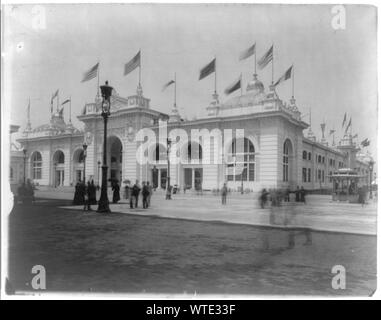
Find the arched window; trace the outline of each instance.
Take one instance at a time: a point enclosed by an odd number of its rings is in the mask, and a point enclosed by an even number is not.
[[[60,164],[64,164],[65,160],[65,157],[63,152],[62,151],[58,151],[57,158],[57,163]]]
[[[307,160],[307,152],[305,151],[303,151],[302,158],[305,160]]]
[[[289,140],[287,140],[284,142],[283,151],[283,182],[288,182],[289,180],[289,159],[291,151],[291,144]]]
[[[255,181],[255,149],[253,143],[247,138],[243,138],[242,141],[235,139],[233,140],[231,146],[229,154],[228,152],[227,179],[229,181]]]
[[[166,160],[166,148],[161,144],[157,143],[155,149],[154,157],[155,161],[161,161]]]
[[[187,155],[188,161],[195,160],[202,160],[202,148],[200,144],[196,143],[189,142],[188,144]],[[198,144],[198,148],[197,146]]]
[[[35,152],[32,156],[32,178],[35,179],[41,179],[42,177],[42,157],[40,152]]]

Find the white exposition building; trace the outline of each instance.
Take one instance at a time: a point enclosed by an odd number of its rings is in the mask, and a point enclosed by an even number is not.
[[[261,188],[279,188],[302,186],[306,189],[327,189],[332,187],[331,174],[340,168],[350,168],[356,170],[364,177],[361,184],[368,184],[370,156],[359,153],[360,149],[350,134],[346,135],[334,146],[329,146],[324,137],[318,142],[310,127],[306,137],[302,132],[310,126],[302,120],[294,98],[288,103],[281,100],[272,86],[267,93],[263,85],[254,74],[254,78],[247,86],[246,93],[223,102],[218,101],[218,95],[214,94],[205,118],[193,120],[182,120],[175,104],[170,115],[159,112],[151,108],[149,99],[145,98],[140,84],[135,95],[124,98],[114,92],[111,98],[111,107],[107,135],[108,177],[121,181],[128,180],[150,181],[155,187],[165,188],[168,172],[166,144],[158,141],[148,149],[149,164],[140,165],[136,159],[136,153],[140,144],[135,138],[138,131],[143,128],[149,128],[158,133],[159,121],[167,121],[168,132],[174,129],[183,129],[188,133],[189,141],[172,156],[179,158],[177,163],[171,158],[170,173],[171,184],[184,188],[211,190],[219,188],[226,182],[228,187],[239,191],[241,187],[255,191]],[[25,156],[26,166],[26,177],[31,179],[36,184],[56,187],[73,185],[83,177],[84,167],[84,154],[83,145],[84,137],[90,137],[86,159],[86,180],[93,179],[95,183],[100,185],[103,147],[103,119],[101,115],[101,100],[97,97],[94,102],[85,105],[78,119],[84,123],[84,131],[74,128],[70,120],[66,124],[61,111],[52,113],[50,123],[32,129],[29,121],[22,138],[17,140],[27,151]],[[203,163],[207,152],[214,153],[213,141],[207,151],[202,149],[200,141],[191,141],[191,129],[221,130],[232,129],[232,138],[222,143],[228,145],[223,164]],[[236,150],[237,140],[234,133],[238,129],[244,129],[244,137],[240,137],[243,148],[240,152]],[[11,166],[17,163],[17,168],[11,168],[13,173],[21,169],[20,162],[11,162]]]

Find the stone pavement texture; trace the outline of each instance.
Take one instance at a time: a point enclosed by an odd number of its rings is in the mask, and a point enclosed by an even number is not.
[[[228,197],[226,206],[221,205],[221,198],[210,194],[198,195],[192,193],[172,195],[172,200],[165,200],[165,194],[159,191],[154,193],[151,202],[151,207],[147,209],[142,208],[141,198],[139,198],[139,208],[130,210],[127,200],[123,199],[117,204],[110,204],[110,211],[145,216],[150,216],[201,221],[216,221],[228,223],[284,228],[307,228],[317,231],[341,232],[357,234],[376,235],[377,229],[377,202],[371,200],[363,207],[359,204],[352,204],[332,201],[330,196],[316,195],[308,195],[307,204],[297,203],[286,203],[280,207],[260,209],[257,195],[251,194],[233,194]],[[35,197],[48,198],[71,199],[73,192],[37,191]],[[81,210],[82,206],[65,206],[65,209]],[[110,192],[109,199],[113,199]],[[92,206],[95,211],[97,206]]]

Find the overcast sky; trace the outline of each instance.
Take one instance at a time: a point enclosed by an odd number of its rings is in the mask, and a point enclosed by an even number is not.
[[[334,30],[331,25],[332,16],[331,5],[163,5],[91,5],[81,4],[77,5],[43,5],[46,15],[46,29],[39,30],[33,29],[33,5],[8,6],[6,11],[3,65],[6,71],[4,84],[6,106],[11,109],[11,122],[22,126],[20,132],[25,128],[28,99],[31,98],[31,117],[32,127],[50,122],[50,98],[56,89],[60,89],[60,103],[71,95],[73,124],[82,129],[81,124],[76,118],[85,103],[93,101],[96,94],[96,79],[81,84],[83,72],[100,60],[100,82],[107,80],[122,97],[135,94],[138,80],[138,69],[127,76],[123,76],[123,65],[141,49],[142,55],[142,83],[144,95],[150,99],[152,108],[169,114],[173,101],[173,87],[162,92],[162,86],[177,74],[177,101],[181,114],[191,118],[204,116],[214,89],[214,76],[198,81],[199,69],[217,56],[217,86],[221,101],[228,99],[222,91],[242,73],[244,88],[252,77],[254,65],[252,58],[242,62],[238,61],[239,53],[256,42],[258,58],[274,43],[274,75],[275,81],[293,63],[295,72],[295,97],[300,111],[306,115],[312,108],[312,128],[317,136],[321,136],[320,123],[327,122],[327,131],[334,127],[337,131],[336,141],[341,133],[341,125],[345,111],[352,119],[354,133],[358,133],[360,141],[365,138],[370,138],[372,154],[376,154],[377,98],[377,74],[376,9],[369,6],[346,6],[346,30]],[[277,90],[281,99],[289,100],[291,95],[291,80],[281,84]],[[271,65],[258,73],[267,90],[271,80]],[[64,112],[66,121],[70,113],[68,107]],[[239,90],[230,96],[240,95]],[[302,120],[309,121],[308,114]]]

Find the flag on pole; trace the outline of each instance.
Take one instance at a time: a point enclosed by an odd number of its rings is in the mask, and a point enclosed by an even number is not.
[[[346,122],[346,118],[347,114],[345,112],[344,118],[342,124],[342,128],[343,128]]]
[[[361,145],[364,147],[369,146],[370,142],[367,137],[366,139],[361,142]]]
[[[259,69],[261,70],[265,68],[269,62],[271,62],[273,58],[273,44],[271,47],[258,62]]]
[[[354,139],[358,137],[358,134],[355,134],[355,135],[351,137]]]
[[[175,81],[173,80],[171,80],[163,86],[162,90],[163,92],[166,88],[175,83]]]
[[[139,51],[130,61],[125,64],[124,69],[124,76],[125,76],[130,73],[138,67],[140,67],[141,63],[141,52],[139,49]]]
[[[65,101],[61,103],[61,107],[62,106],[67,103],[70,102],[70,99],[69,99],[65,100]]]
[[[336,131],[333,129],[331,129],[329,133],[329,135],[331,135]]]
[[[242,75],[241,75],[238,80],[237,80],[228,87],[224,91],[226,95],[228,95],[237,90],[241,88],[241,83]]]
[[[275,82],[274,86],[276,86],[282,82],[287,80],[291,78],[292,70],[293,66],[289,67],[289,69]]]
[[[345,130],[345,132],[346,134],[348,130],[351,125],[351,117],[350,119],[347,126]]]
[[[216,58],[214,58],[214,59],[200,70],[199,80],[201,80],[214,72],[215,72],[215,66]]]
[[[90,80],[94,78],[98,75],[99,63],[99,62],[96,64],[86,72],[83,74],[83,78],[81,82],[85,82]]]
[[[53,99],[57,97],[59,93],[59,89],[55,90],[57,91],[52,95],[51,101],[55,100]]]
[[[254,54],[256,49],[256,44],[254,43],[253,45],[241,53],[239,59],[240,61],[244,60],[248,58]]]

